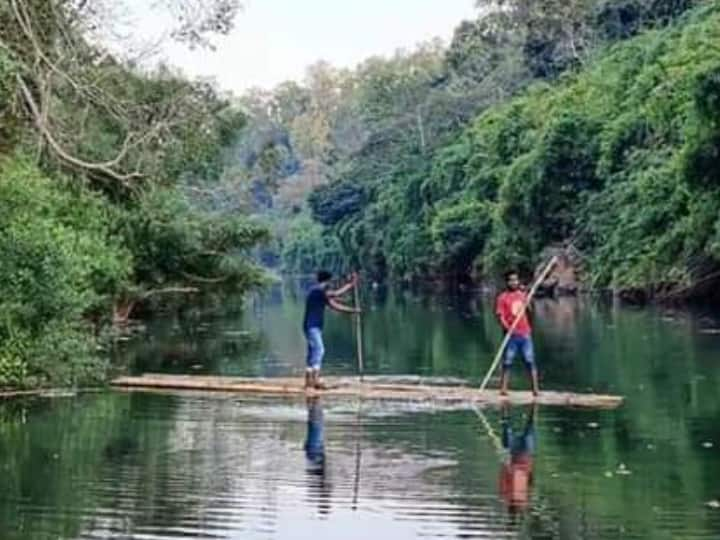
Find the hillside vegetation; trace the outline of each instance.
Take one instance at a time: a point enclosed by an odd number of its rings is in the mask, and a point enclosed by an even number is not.
[[[272,106],[275,116],[250,115],[249,133],[260,133],[259,126],[274,133],[254,155],[266,161],[256,177],[274,196],[265,212],[276,217],[279,247],[286,271],[305,273],[324,265],[340,270],[361,266],[376,278],[495,278],[510,265],[531,274],[549,246],[571,246],[586,286],[631,293],[637,298],[702,296],[714,289],[720,277],[718,172],[720,77],[720,9],[715,2],[626,1],[537,3],[518,1],[479,3],[491,11],[459,26],[448,49],[437,42],[384,59],[370,59],[354,71],[333,70],[322,63],[309,72],[306,85],[284,85],[271,94],[247,97]]]

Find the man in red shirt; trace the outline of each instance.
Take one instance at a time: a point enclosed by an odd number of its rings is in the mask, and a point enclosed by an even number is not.
[[[535,364],[533,343],[531,335],[532,331],[527,311],[530,306],[525,306],[527,295],[521,288],[518,273],[514,271],[510,271],[505,274],[507,289],[498,296],[496,303],[496,314],[504,331],[508,332],[515,321],[516,317],[520,316],[505,350],[501,376],[501,395],[507,395],[509,374],[514,358],[519,353],[521,354],[531,380],[533,394],[537,396],[539,392],[537,370]]]

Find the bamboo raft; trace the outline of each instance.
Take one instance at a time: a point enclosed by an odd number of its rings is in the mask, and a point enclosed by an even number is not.
[[[501,396],[497,390],[483,390],[458,384],[429,384],[418,378],[396,383],[381,377],[366,377],[363,382],[347,377],[328,377],[323,380],[329,388],[322,390],[306,390],[302,378],[247,378],[210,376],[150,374],[134,377],[121,377],[112,381],[111,385],[117,388],[135,391],[160,391],[165,392],[188,391],[216,392],[262,396],[325,396],[337,398],[351,398],[369,400],[435,403],[442,405],[455,405],[482,406],[507,404],[516,405],[535,403],[540,405],[603,409],[615,409],[624,401],[622,396],[543,391],[535,398],[531,392],[512,391],[506,396]]]

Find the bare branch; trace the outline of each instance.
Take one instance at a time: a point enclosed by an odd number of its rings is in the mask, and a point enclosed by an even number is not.
[[[17,75],[16,78],[20,89],[34,119],[37,127],[53,150],[62,160],[71,165],[82,170],[98,172],[109,177],[125,184],[134,179],[141,178],[142,174],[138,172],[123,174],[116,171],[110,168],[116,164],[114,160],[104,163],[91,163],[75,157],[71,155],[61,147],[52,134],[44,121],[43,113],[33,97],[32,93],[21,76]]]
[[[199,288],[191,287],[166,287],[168,288],[156,289],[147,291],[142,294],[140,298],[144,300],[149,298],[153,296],[169,294],[192,294],[200,292]]]
[[[79,83],[79,82],[57,66],[45,53],[36,36],[32,29],[31,17],[23,3],[16,0],[11,0],[11,4],[16,21],[32,46],[37,61],[41,61],[69,84],[77,92],[98,103],[118,120],[122,120],[123,116],[121,112],[109,105],[103,102],[103,99],[93,94],[92,89]]]
[[[223,283],[221,282],[227,281],[228,277],[222,277],[214,278],[197,276],[183,271],[182,275],[188,279],[199,283],[214,284]]]
[[[178,41],[185,42],[192,48],[199,45],[212,49],[214,48],[206,36],[208,34],[228,34],[232,28],[234,20],[241,7],[239,0],[217,0],[210,2],[203,0],[160,0],[173,13],[180,23],[179,27],[172,32],[171,36]]]

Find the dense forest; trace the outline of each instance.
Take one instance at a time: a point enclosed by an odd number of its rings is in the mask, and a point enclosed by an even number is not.
[[[717,158],[720,147],[720,9],[715,2],[666,0],[479,1],[477,20],[462,22],[448,48],[435,41],[387,58],[371,58],[353,70],[340,70],[321,63],[309,69],[304,84],[285,83],[271,92],[254,92],[243,98],[251,120],[245,131],[242,161],[256,187],[255,205],[271,218],[285,271],[305,273],[322,266],[342,271],[359,266],[377,279],[443,278],[493,280],[509,265],[530,274],[550,247],[569,247],[587,288],[620,291],[641,299],[702,296],[715,289],[720,277],[720,166]]]
[[[122,323],[137,306],[157,298],[190,293],[216,283],[243,291],[264,281],[261,270],[251,262],[250,251],[268,237],[268,231],[241,212],[223,213],[198,203],[212,196],[223,168],[224,152],[246,121],[246,114],[209,84],[189,81],[166,67],[145,71],[104,47],[100,38],[113,30],[114,9],[123,3],[61,0],[11,0],[0,3],[0,269],[0,387],[88,384],[104,379],[109,361],[102,350],[112,323]],[[157,4],[176,24],[171,33],[189,46],[205,46],[214,33],[227,32],[239,6],[233,1],[199,2],[188,0],[174,0]]]

